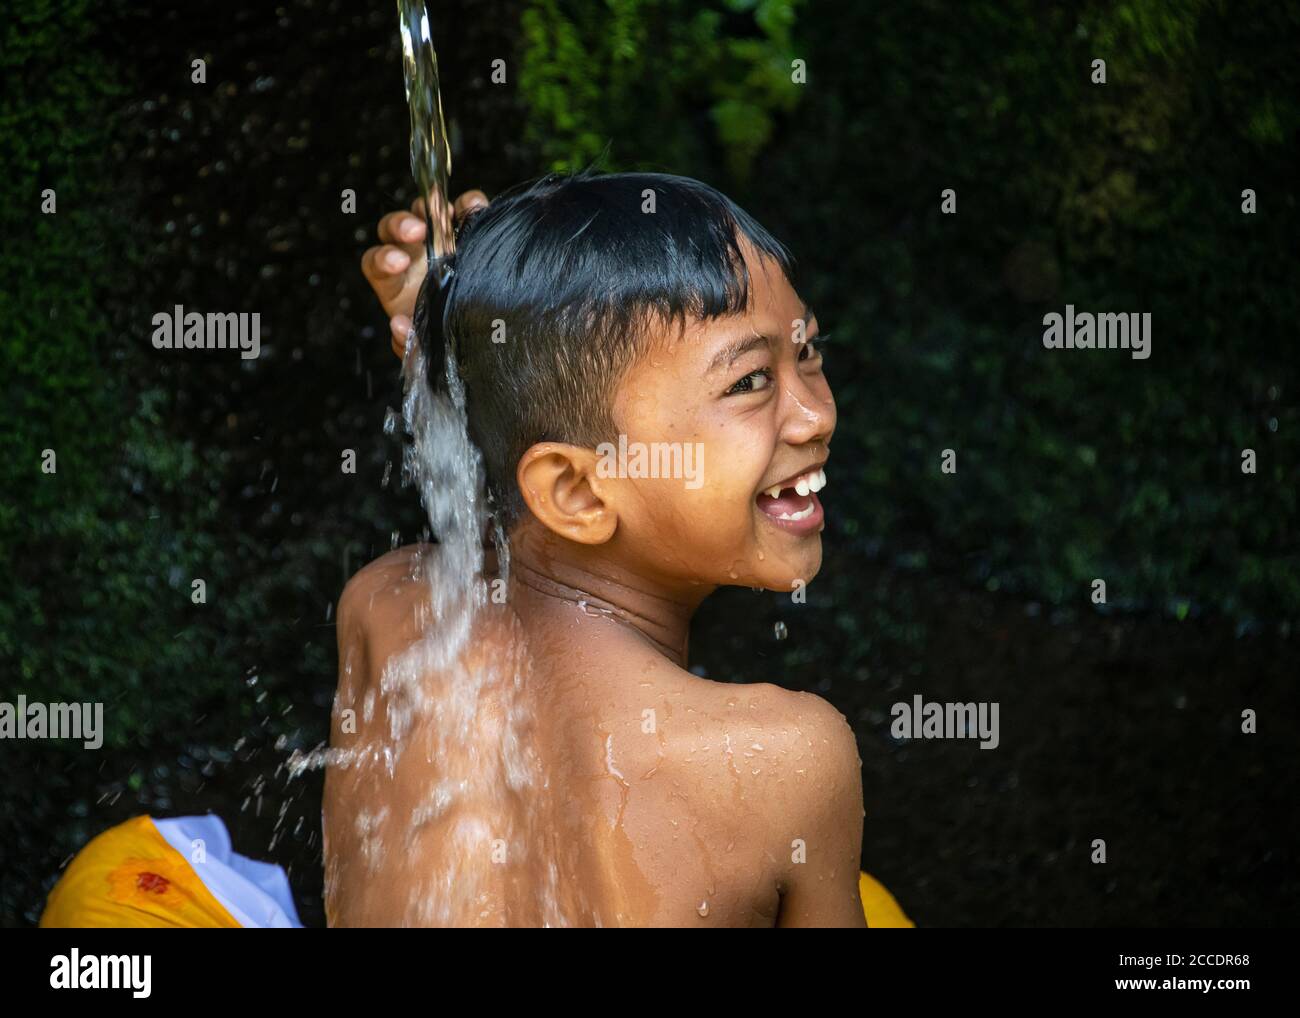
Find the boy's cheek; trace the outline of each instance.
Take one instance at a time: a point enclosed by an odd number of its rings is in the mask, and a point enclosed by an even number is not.
[[[753,518],[747,499],[742,502],[707,484],[693,490],[686,488],[681,480],[665,481],[646,481],[639,485],[638,497],[627,504],[620,516],[630,535],[646,543],[654,542],[664,550],[673,549],[687,556],[731,556],[744,555],[753,542]]]
[[[822,566],[821,540],[808,538],[794,543],[783,536],[769,533],[746,504],[738,505],[735,497],[691,492],[689,498],[671,499],[649,495],[641,502],[646,512],[622,519],[621,528],[628,549],[641,561],[699,581],[720,585],[752,586],[780,592],[793,591],[810,582]]]

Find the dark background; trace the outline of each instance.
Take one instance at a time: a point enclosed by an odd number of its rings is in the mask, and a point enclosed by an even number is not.
[[[725,190],[790,245],[801,264],[799,287],[833,337],[826,368],[839,404],[823,570],[801,606],[778,594],[723,590],[704,607],[692,636],[692,663],[713,679],[775,682],[825,695],[856,727],[864,769],[864,863],[919,925],[1289,925],[1297,905],[1296,621],[1299,614],[1296,196],[1300,110],[1300,11],[1295,3],[1109,2],[824,3],[658,0],[437,3],[430,4],[455,146],[453,189],[496,190],[554,167],[645,168],[696,176]],[[400,451],[381,423],[401,395],[385,322],[357,269],[380,215],[412,200],[395,5],[327,2],[168,5],[27,0],[0,29],[0,485],[0,700],[103,700],[108,736],[98,752],[68,742],[0,743],[0,924],[34,924],[62,865],[95,833],[137,814],[219,813],[240,851],[287,867],[304,923],[321,926],[320,773],[289,781],[286,756],[324,741],[335,679],[333,604],[351,572],[423,526],[415,496],[383,478]],[[262,313],[262,356],[153,350],[151,316],[173,306]],[[919,692],[928,700],[1000,702],[1001,745],[892,739],[889,708]],[[1041,316],[1069,302],[1080,310],[1151,312],[1154,353],[1044,350]],[[939,214],[942,189],[957,190],[958,215]],[[58,214],[39,213],[43,188],[57,189]],[[191,578],[206,579],[208,603],[190,603]],[[1242,710],[1258,711],[1258,735],[1241,734]],[[939,472],[942,449],[958,451],[958,473]],[[58,474],[40,473],[43,449],[57,450]],[[1258,473],[1240,472],[1241,449],[1257,451]],[[1096,577],[1107,580],[1108,605],[1089,601]],[[1107,84],[1090,82],[1092,59],[1107,60]],[[1106,839],[1108,863],[1090,862],[1092,839]],[[1242,214],[1242,189],[1257,191],[1258,214]],[[790,83],[793,58],[806,60],[807,84]],[[342,450],[357,450],[358,473],[341,473]],[[207,84],[191,83],[192,59],[207,61]],[[356,190],[357,214],[340,212],[344,187]],[[492,60],[506,61],[507,83],[490,82]]]

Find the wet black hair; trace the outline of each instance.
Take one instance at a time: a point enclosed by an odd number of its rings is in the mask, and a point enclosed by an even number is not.
[[[624,373],[647,348],[650,324],[706,320],[745,312],[749,302],[749,275],[738,240],[741,235],[776,263],[793,283],[795,262],[786,248],[724,194],[694,179],[659,173],[608,173],[586,170],[576,174],[551,174],[513,188],[470,216],[459,231],[450,284],[440,291],[432,272],[421,290],[414,319],[416,336],[429,357],[431,384],[444,386],[443,350],[453,355],[465,388],[470,437],[481,451],[496,518],[508,528],[524,510],[515,477],[519,457],[536,442],[557,441],[590,447],[617,439],[611,408],[613,394]]]

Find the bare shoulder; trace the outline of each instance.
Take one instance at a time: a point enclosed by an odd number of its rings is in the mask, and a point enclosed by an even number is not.
[[[339,599],[338,611],[340,623],[346,614],[353,617],[363,616],[375,607],[376,602],[408,598],[417,593],[415,579],[419,565],[432,559],[437,546],[425,544],[414,544],[398,548],[370,562],[355,573],[347,582]]]
[[[788,690],[770,683],[747,687],[754,705],[751,711],[763,732],[756,742],[764,747],[765,766],[752,768],[748,776],[762,829],[761,835],[782,895],[811,874],[840,879],[850,868],[856,878],[863,818],[861,763],[854,732],[843,714],[832,704],[816,694]]]
[[[769,735],[774,765],[766,775],[769,783],[765,793],[783,806],[792,805],[787,800],[809,801],[808,791],[818,792],[813,798],[821,803],[856,794],[860,803],[860,759],[855,735],[845,716],[829,701],[810,692],[792,691],[767,682],[743,688],[752,689],[755,715]]]
[[[753,803],[778,826],[841,823],[843,810],[856,811],[854,818],[860,820],[861,802],[860,760],[855,735],[844,715],[825,699],[812,693],[789,690],[771,683],[718,683],[680,672],[700,709],[684,753],[698,763],[700,747],[710,744],[721,751],[718,758],[743,783],[746,801]]]
[[[448,564],[435,544],[414,544],[395,549],[364,566],[348,580],[339,598],[336,622],[341,677],[348,677],[355,683],[374,685],[393,656],[407,651],[438,624],[431,610],[431,587],[437,587]],[[511,640],[513,615],[506,610],[481,612],[467,660],[503,653]]]
[[[436,561],[436,546],[412,545],[396,549],[367,564],[348,580],[338,600],[336,623],[340,675],[339,694],[348,700],[375,682],[384,664],[392,654],[410,645],[420,632],[423,606],[428,598],[428,586],[418,579],[421,570],[428,567],[431,559]]]
[[[767,721],[786,726],[800,726],[821,733],[843,730],[851,734],[851,729],[844,715],[827,700],[813,693],[788,689],[772,683],[753,683],[729,688],[746,690],[753,695],[758,710],[764,712]]]

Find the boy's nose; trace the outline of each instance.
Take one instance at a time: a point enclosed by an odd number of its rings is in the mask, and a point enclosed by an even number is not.
[[[835,428],[837,416],[834,400],[829,391],[820,394],[799,380],[786,385],[783,394],[785,417],[782,430],[784,439],[791,444],[801,444],[819,440],[828,442]]]

